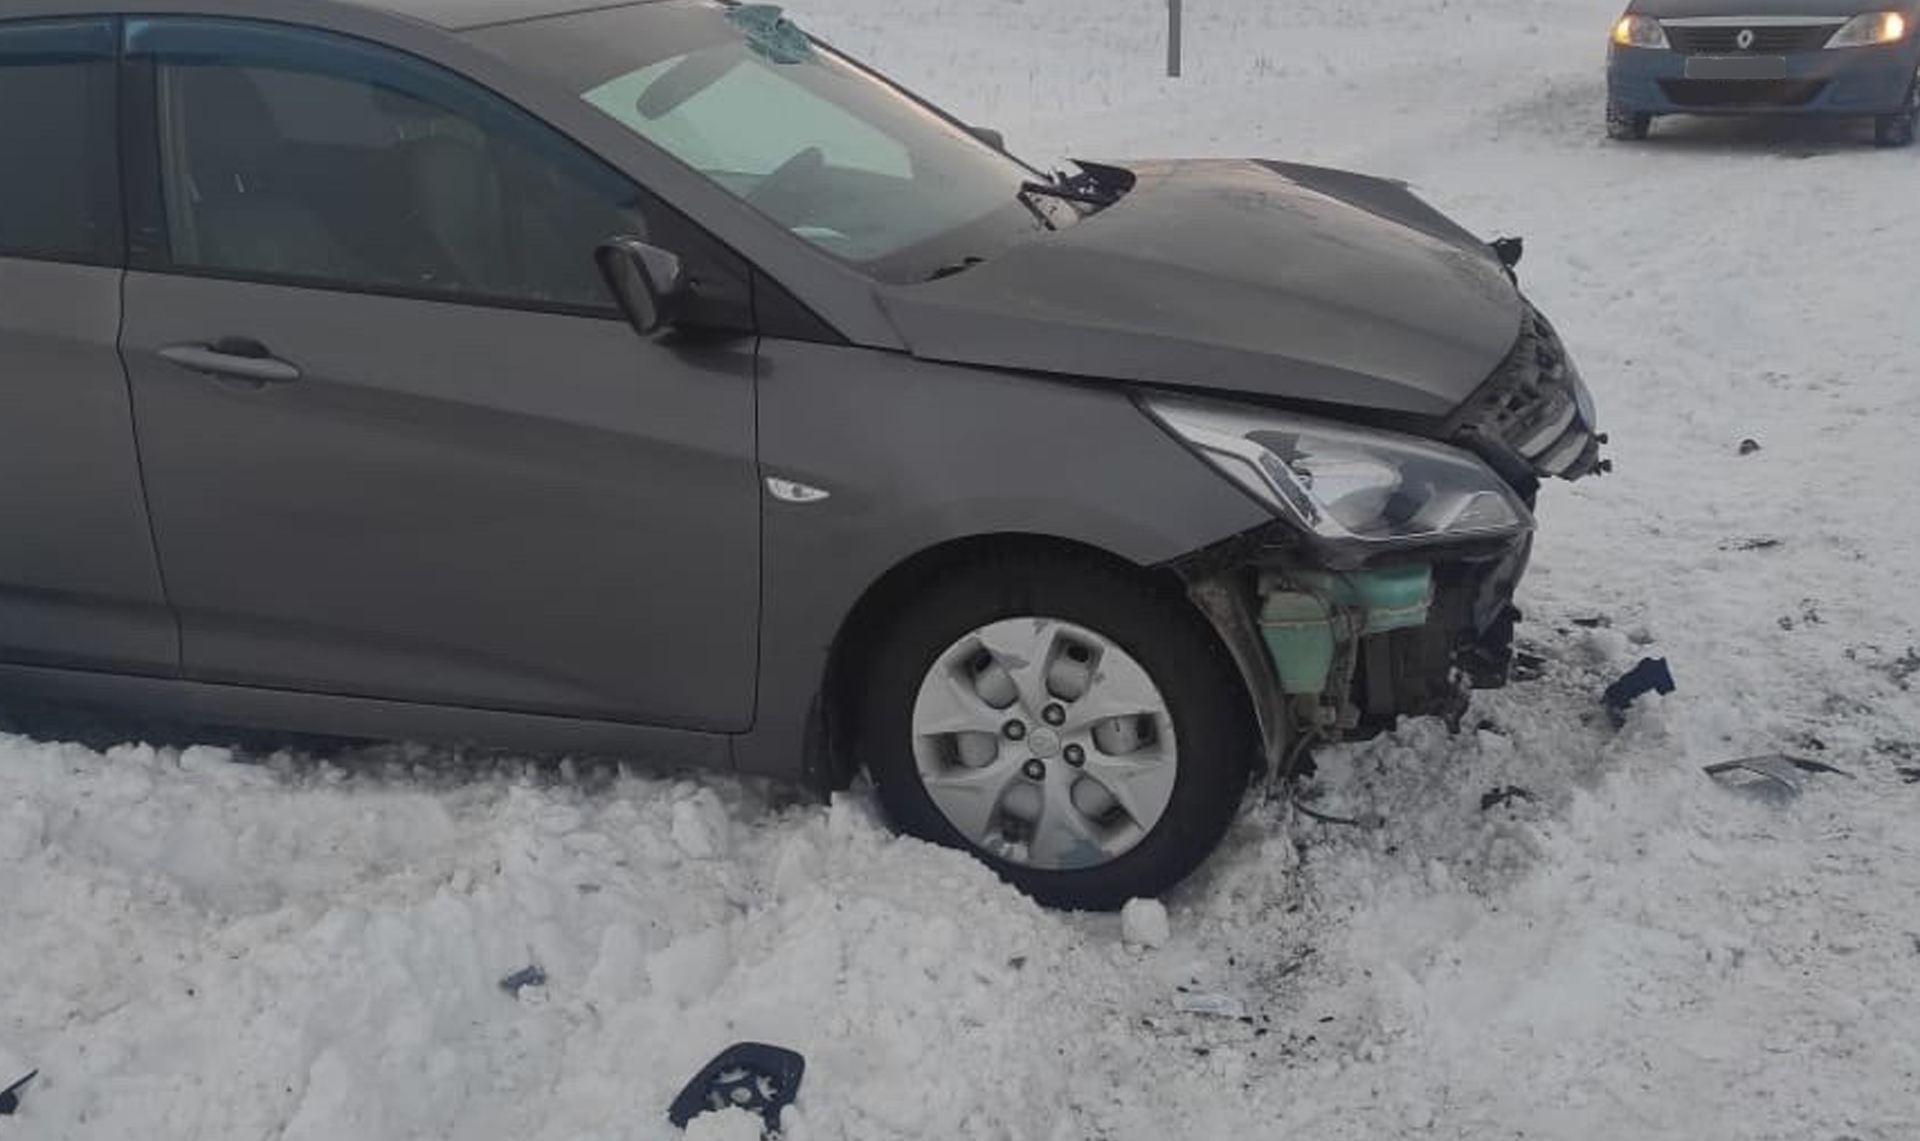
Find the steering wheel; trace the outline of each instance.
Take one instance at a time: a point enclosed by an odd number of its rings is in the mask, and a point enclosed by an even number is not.
[[[773,213],[772,206],[802,189],[826,170],[826,160],[823,150],[817,146],[810,146],[796,153],[768,175],[745,198],[746,203],[769,213]]]

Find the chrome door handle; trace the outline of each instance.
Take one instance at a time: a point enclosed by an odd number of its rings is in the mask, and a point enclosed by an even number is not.
[[[170,346],[158,351],[162,358],[184,369],[210,376],[243,380],[261,384],[281,384],[300,380],[301,372],[297,366],[272,356],[259,342],[238,338],[224,338],[211,344],[189,344]]]

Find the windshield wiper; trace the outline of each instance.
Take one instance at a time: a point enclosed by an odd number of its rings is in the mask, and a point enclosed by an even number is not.
[[[1118,196],[1080,183],[1076,180],[1063,180],[1051,183],[1028,179],[1021,184],[1021,193],[1061,199],[1072,202],[1097,206],[1107,206],[1118,200]]]
[[[1028,180],[1022,184],[1022,194],[1048,196],[1101,209],[1117,203],[1134,185],[1135,179],[1132,173],[1121,168],[1075,160],[1074,165],[1080,169],[1073,176],[1057,172],[1045,180]]]

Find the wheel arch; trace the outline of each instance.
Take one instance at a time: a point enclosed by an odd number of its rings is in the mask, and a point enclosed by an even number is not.
[[[850,700],[889,614],[906,604],[919,589],[941,577],[992,561],[1023,557],[1069,565],[1078,564],[1133,578],[1157,593],[1195,622],[1230,669],[1234,668],[1231,650],[1202,610],[1191,601],[1183,577],[1170,566],[1146,566],[1093,544],[1046,534],[1008,531],[954,537],[927,546],[898,561],[868,585],[844,616],[829,647],[816,714],[819,722],[808,735],[809,770],[824,775],[832,789],[845,788],[857,774],[849,749],[842,747],[851,715]],[[1252,698],[1248,695],[1248,716],[1253,716]]]

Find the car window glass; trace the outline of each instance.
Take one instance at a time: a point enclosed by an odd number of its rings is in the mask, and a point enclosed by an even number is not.
[[[113,264],[121,262],[120,212],[115,133],[114,28],[106,19],[0,23],[0,254]]]
[[[912,178],[912,165],[906,146],[765,66],[737,66],[677,106],[648,120],[642,113],[642,96],[685,57],[665,60],[612,81],[584,94],[589,102],[635,128],[695,168],[720,181],[750,179],[749,187],[809,148],[817,148],[825,162],[837,168],[900,179]]]
[[[157,57],[155,96],[163,206],[171,266],[244,276],[467,299],[608,310],[612,304],[592,259],[595,245],[618,234],[649,237],[647,212],[639,189],[536,120],[473,84],[415,58],[327,33],[226,21],[177,21],[176,26],[129,38]]]
[[[1041,174],[900,89],[807,36],[770,6],[657,3],[603,7],[472,30],[469,41],[564,86],[653,146],[695,170],[788,232],[884,281],[922,281],[1077,221],[1081,215],[1062,201],[1021,197],[1024,185]]]

